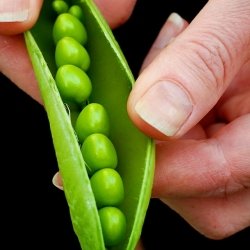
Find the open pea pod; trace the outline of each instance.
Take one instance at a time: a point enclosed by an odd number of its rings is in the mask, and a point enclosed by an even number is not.
[[[127,99],[133,85],[134,79],[122,52],[111,31],[98,9],[91,0],[72,1],[81,7],[84,13],[84,22],[88,35],[88,41],[86,47],[91,59],[91,65],[87,73],[92,81],[93,89],[89,101],[102,104],[108,112],[111,124],[111,131],[110,138],[116,148],[119,162],[117,169],[123,179],[125,191],[124,201],[119,207],[125,215],[127,222],[126,236],[122,243],[109,249],[134,249],[139,238],[149,202],[153,180],[154,166],[154,145],[152,140],[138,131],[129,119],[126,109]],[[56,16],[51,6],[51,0],[44,0],[43,7],[36,25],[29,31],[24,34],[26,43],[39,85],[40,91],[44,101],[49,121],[58,164],[62,177],[66,197],[74,230],[79,240],[82,249],[105,249],[98,212],[88,176],[78,142],[73,129],[70,118],[61,99],[54,80],[57,69],[55,63],[54,55],[55,47],[52,36],[52,29]]]

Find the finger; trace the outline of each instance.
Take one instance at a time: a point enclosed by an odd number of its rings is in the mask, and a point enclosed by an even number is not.
[[[157,143],[156,148],[156,163],[157,167],[155,171],[154,183],[152,193],[152,197],[160,198],[167,197],[225,197],[231,194],[250,187],[250,148],[249,144],[250,140],[250,113],[237,119],[220,129],[211,139],[199,141],[189,140],[176,140]]]
[[[141,70],[142,71],[148,66],[161,51],[166,46],[177,36],[188,26],[188,22],[180,17],[177,13],[172,13],[168,18],[167,20],[161,29],[149,52],[148,53],[142,65]]]
[[[203,140],[207,139],[207,135],[203,128],[200,124],[197,124],[184,135],[179,139],[184,140]]]
[[[220,109],[220,117],[221,117],[228,121],[231,121],[243,115],[250,113],[250,107],[249,103],[250,97],[250,88],[247,92],[243,93],[240,94],[233,97],[226,102],[224,104]]]
[[[37,101],[42,104],[42,99],[39,92],[38,87],[33,70],[26,48],[23,37],[22,35],[8,36],[6,35],[12,35],[16,34],[21,33],[31,28],[35,23],[39,15],[40,11],[43,1],[41,0],[34,1],[28,0],[11,0],[7,1],[1,1],[0,4],[0,71],[5,75],[21,89],[25,91],[29,95]]]
[[[5,75],[14,83],[21,89],[41,104],[43,103],[39,90],[35,75],[33,69],[26,47],[23,37],[23,35],[19,35],[11,36],[0,36],[0,71]]]
[[[250,107],[249,103],[250,93],[250,73],[249,75],[250,67],[250,60],[248,60],[240,70],[226,91],[218,102],[216,106],[216,114],[217,116],[220,120],[230,122],[239,117],[246,114],[250,113]]]
[[[29,0],[10,0],[6,1],[1,1],[0,4],[0,34],[3,35],[11,35],[21,33],[31,28],[35,23],[39,15],[40,11],[43,1],[41,0],[35,0],[37,1]]]
[[[145,250],[145,249],[142,239],[140,238],[136,246],[135,250]]]
[[[250,43],[249,35],[250,31],[250,2],[241,0],[215,0],[208,2],[204,9],[200,12],[194,20],[170,45],[166,47],[142,73],[137,80],[134,88],[131,93],[128,104],[128,111],[131,118],[137,127],[143,132],[151,137],[158,139],[178,138],[183,135],[202,119],[217,102],[236,74],[245,62],[249,59],[250,55],[249,47]]]
[[[111,28],[112,29],[113,29],[121,25],[127,21],[131,15],[133,10],[136,3],[136,0],[122,0],[116,1],[118,0],[96,0],[94,1],[104,16]]]
[[[179,214],[193,227],[202,234],[207,237],[213,239],[222,239],[230,236],[250,226],[250,189],[247,189],[241,192],[238,192],[225,198],[166,198],[161,200],[165,203]]]
[[[64,190],[63,187],[62,179],[60,173],[61,172],[58,172],[53,176],[52,181],[53,185],[59,189],[62,190]]]
[[[206,131],[206,134],[208,138],[212,137],[215,134],[221,129],[227,125],[228,124],[221,122],[217,122],[219,123],[215,123],[207,127],[205,131]]]

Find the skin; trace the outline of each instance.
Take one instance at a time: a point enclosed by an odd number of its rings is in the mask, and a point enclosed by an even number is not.
[[[156,158],[156,171],[152,196],[160,199],[178,213],[192,226],[203,235],[212,239],[223,239],[249,226],[250,226],[250,167],[250,147],[249,143],[250,109],[248,102],[250,97],[249,73],[250,65],[250,54],[248,49],[250,44],[249,25],[250,4],[244,5],[242,1],[231,1],[229,5],[224,1],[210,1],[189,26],[183,19],[183,28],[178,27],[170,22],[166,22],[146,58],[142,67],[142,71],[128,101],[128,110],[133,121],[144,133],[156,139],[166,140],[163,142],[157,141]],[[136,103],[150,86],[161,78],[172,78],[185,88],[192,95],[194,106],[192,116],[173,137],[169,138],[150,126],[138,116],[134,108]],[[204,67],[197,64],[200,56],[208,50],[214,52],[212,45],[219,46],[222,53],[217,55],[213,60],[224,61],[224,64],[218,64],[216,68],[210,59]],[[228,34],[222,33],[226,36],[217,33],[218,27],[228,27]],[[231,19],[229,12],[238,9],[237,20]],[[207,110],[208,99],[212,102],[212,107]],[[204,37],[211,41],[209,44],[203,44]],[[220,13],[221,9],[217,4],[224,5],[224,12]],[[168,40],[179,35],[167,46]],[[182,44],[189,44],[188,49],[184,50]],[[240,32],[235,25],[237,23],[242,27]],[[171,66],[169,73],[163,70]],[[162,60],[165,64],[164,68],[160,67]],[[168,65],[170,61],[173,66]],[[233,39],[228,39],[229,35]]]
[[[169,19],[164,25],[143,63],[141,73],[131,94],[128,103],[128,111],[132,120],[139,129],[156,140],[156,170],[152,197],[159,198],[179,214],[192,226],[202,234],[211,239],[222,239],[250,226],[250,114],[249,100],[250,96],[250,49],[250,2],[241,0],[210,0],[205,7],[195,18],[190,25],[183,19],[178,25]],[[137,103],[154,83],[162,79],[174,80],[187,93],[193,106],[191,114],[173,136],[166,136],[142,119],[135,109]],[[6,36],[6,34],[17,34],[23,32],[33,25],[37,17],[42,1],[36,1],[37,6],[31,6],[32,14],[26,22],[21,23],[9,23],[7,30],[5,24],[0,26],[0,70],[18,86],[40,103],[42,102],[37,85],[25,47],[22,35]],[[113,1],[99,0],[97,4],[112,28],[118,27],[128,19],[135,4],[134,0]],[[151,95],[152,101],[158,101],[157,95]],[[13,70],[18,73],[12,75]],[[168,42],[175,37],[171,43]]]

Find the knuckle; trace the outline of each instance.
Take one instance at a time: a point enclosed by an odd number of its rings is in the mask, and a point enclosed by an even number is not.
[[[232,146],[232,150],[228,147],[225,149],[221,144],[221,140],[214,139],[213,148],[213,159],[209,160],[204,176],[200,176],[200,186],[202,191],[200,195],[207,197],[227,198],[229,196],[236,193],[241,192],[247,189],[250,189],[250,173],[248,167],[250,163],[249,153],[249,149],[246,145],[241,146],[238,150],[236,143]]]
[[[183,45],[183,50],[185,52],[188,63],[191,63],[192,69],[196,77],[204,83],[204,86],[210,90],[215,90],[221,94],[225,87],[227,85],[231,82],[235,75],[241,67],[249,58],[248,48],[249,46],[249,40],[245,38],[247,37],[246,31],[236,23],[232,23],[225,27],[219,27],[215,30],[210,28],[202,32],[198,32],[194,35],[190,35],[189,40]],[[246,51],[246,53],[242,53],[242,51]]]
[[[209,38],[204,38],[197,41],[192,41],[188,46],[192,53],[188,53],[189,60],[194,67],[194,73],[196,78],[198,77],[201,82],[204,83],[204,87],[211,91],[215,92],[214,90],[219,91],[223,86],[225,81],[225,77],[227,68],[226,63],[228,57],[229,57],[228,53],[225,48],[225,47],[221,42],[215,41]]]

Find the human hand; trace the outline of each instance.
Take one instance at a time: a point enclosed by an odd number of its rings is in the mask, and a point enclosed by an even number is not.
[[[191,225],[202,234],[213,239],[222,239],[250,226],[250,87],[250,2],[238,0],[231,1],[221,0],[208,1],[204,9],[200,12],[190,25],[184,20],[175,14],[171,16],[162,29],[144,62],[141,73],[130,96],[128,104],[128,111],[132,120],[141,131],[156,140],[156,171],[152,196],[160,199],[178,213]],[[176,37],[169,45],[169,39]]]
[[[43,1],[41,0],[34,1],[24,0],[11,0],[7,2],[0,1],[0,71],[21,89],[41,104],[43,103],[30,60],[23,37],[21,33],[31,28],[35,23],[38,17]],[[96,0],[95,2],[105,17],[111,28],[115,28],[124,23],[130,16],[134,7],[136,0],[124,0],[120,1],[100,0]]]

